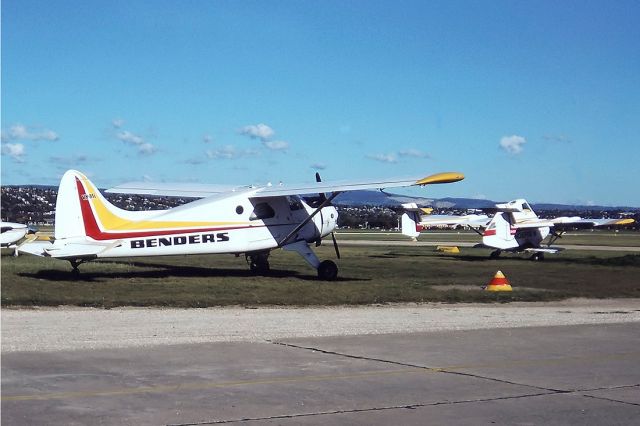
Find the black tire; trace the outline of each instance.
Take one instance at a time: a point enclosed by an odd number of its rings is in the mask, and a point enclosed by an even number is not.
[[[267,259],[259,259],[250,263],[250,269],[253,273],[258,274],[268,274],[270,270],[270,265]]]
[[[492,259],[496,259],[500,256],[501,252],[500,250],[496,250],[492,252],[491,251],[490,258]]]
[[[531,260],[536,261],[543,261],[544,259],[544,253],[535,253],[531,256]]]
[[[319,279],[327,281],[333,281],[337,279],[338,273],[338,267],[333,261],[329,260],[324,260],[326,261],[321,262],[317,270]]]

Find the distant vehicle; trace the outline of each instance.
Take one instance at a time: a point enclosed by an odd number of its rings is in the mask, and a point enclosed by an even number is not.
[[[0,224],[1,227],[0,242],[1,247],[8,247],[22,239],[29,231],[28,225],[23,224],[10,222],[6,222],[2,221]]]
[[[518,199],[502,204],[496,204],[495,208],[483,209],[489,213],[493,213],[493,218],[486,215],[468,215],[464,216],[448,215],[422,215],[421,210],[414,205],[404,205],[405,211],[402,217],[402,230],[403,234],[413,238],[417,238],[422,228],[437,225],[459,225],[468,226],[482,236],[482,246],[496,249],[491,254],[491,258],[497,258],[503,251],[532,253],[531,260],[544,260],[544,253],[556,253],[562,249],[550,246],[568,230],[575,229],[587,229],[595,227],[632,224],[635,219],[595,219],[576,217],[559,217],[551,219],[542,219],[537,216],[526,200]],[[545,248],[541,245],[548,236],[549,240]]]
[[[465,177],[460,173],[440,173],[424,178],[387,179],[336,183],[322,182],[317,173],[315,183],[298,185],[234,186],[210,185],[133,183],[119,186],[106,191],[116,193],[194,197],[201,199],[167,210],[143,211],[130,211],[119,209],[107,201],[86,176],[77,171],[69,170],[62,177],[56,203],[54,241],[34,241],[22,246],[21,251],[41,256],[46,256],[69,261],[76,275],[81,263],[98,258],[222,253],[244,255],[252,271],[265,274],[269,269],[268,258],[270,251],[277,248],[297,252],[310,265],[316,269],[320,279],[331,280],[337,278],[337,265],[331,260],[320,261],[310,247],[310,243],[320,244],[322,238],[331,234],[338,259],[339,251],[333,232],[336,226],[338,214],[331,202],[341,192],[363,189],[377,189],[457,182]],[[302,194],[316,194],[312,197],[303,199]]]

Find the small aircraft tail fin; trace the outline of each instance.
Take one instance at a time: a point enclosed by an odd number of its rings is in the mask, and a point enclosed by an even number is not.
[[[509,249],[518,247],[518,244],[515,238],[516,230],[511,226],[513,220],[510,213],[497,212],[487,227],[483,234],[482,241],[484,245],[500,249]]]
[[[70,238],[92,236],[96,237],[100,232],[100,227],[98,223],[108,222],[111,226],[121,225],[133,219],[135,215],[143,215],[147,212],[131,212],[120,209],[106,200],[91,181],[83,174],[74,170],[69,170],[63,176],[60,183],[56,204],[55,221],[55,230],[54,235],[56,240]],[[99,216],[100,220],[95,219]]]
[[[55,215],[55,228],[54,235],[56,239],[61,239],[77,237],[82,237],[86,235],[85,225],[83,219],[80,201],[80,195],[78,191],[78,182],[87,179],[83,174],[74,170],[69,170],[63,176],[60,183],[57,197]]]
[[[420,219],[420,214],[416,211],[406,211],[401,218],[401,224],[402,234],[415,239],[419,236],[421,231],[419,223]]]

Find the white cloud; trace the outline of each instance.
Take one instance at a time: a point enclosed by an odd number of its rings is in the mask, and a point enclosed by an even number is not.
[[[245,157],[254,156],[258,154],[257,150],[250,149],[242,150],[238,150],[235,146],[231,145],[227,145],[215,150],[207,150],[206,153],[207,157],[211,159],[235,159]]]
[[[314,163],[309,166],[313,169],[318,170],[324,170],[327,168],[326,164],[322,163]]]
[[[415,149],[406,149],[408,150],[403,150],[398,152],[398,155],[403,157],[424,158],[430,158],[430,155],[419,150]]]
[[[138,153],[144,155],[150,155],[156,152],[157,148],[153,145],[150,143],[143,143],[139,145],[138,146]]]
[[[284,141],[263,141],[264,146],[269,149],[272,150],[285,150],[289,148],[289,143]]]
[[[126,122],[122,119],[119,118],[112,120],[112,126],[117,129],[120,129],[125,123]]]
[[[23,144],[19,143],[14,144],[9,143],[2,144],[1,151],[2,155],[10,156],[15,162],[22,163],[24,162],[24,158],[26,154],[25,148]]]
[[[10,127],[8,131],[2,131],[2,141],[6,142],[9,141],[27,140],[34,141],[56,141],[59,139],[59,135],[55,131],[34,126],[27,126],[20,124],[15,124]]]
[[[545,135],[544,134],[543,139],[549,142],[560,143],[568,143],[566,144],[572,143],[572,139],[564,135]]]
[[[121,131],[116,134],[116,138],[126,143],[136,145],[141,145],[145,144],[145,142],[143,138],[132,133],[133,132],[127,131]]]
[[[139,154],[144,155],[150,155],[156,152],[157,148],[153,144],[146,142],[144,138],[133,133],[127,130],[123,130],[116,133],[115,137],[119,140],[127,144],[137,147]]]
[[[366,156],[367,158],[381,162],[388,163],[397,163],[397,157],[395,153],[390,153],[388,154],[369,154]]]
[[[213,142],[213,137],[211,135],[207,134],[206,133],[203,137],[203,142],[208,144]]]
[[[513,135],[511,136],[505,136],[501,138],[499,145],[501,148],[510,154],[516,155],[520,154],[523,150],[523,146],[526,142],[526,139],[521,136]]]
[[[62,166],[70,166],[72,167],[80,164],[84,164],[90,161],[89,157],[83,154],[74,154],[68,157],[58,156],[52,156],[49,158],[50,162],[55,163]]]
[[[240,130],[240,134],[248,136],[254,139],[259,139],[263,141],[263,142],[271,138],[275,133],[273,129],[265,124],[261,123],[256,125],[249,125],[244,127]]]

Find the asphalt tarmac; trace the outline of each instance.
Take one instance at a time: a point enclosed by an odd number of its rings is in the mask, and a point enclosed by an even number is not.
[[[640,425],[640,322],[619,324],[557,326],[282,339],[257,342],[227,342],[47,352],[7,352],[2,355],[2,423],[6,425],[165,424],[340,425],[380,424],[411,425],[438,424],[473,425],[484,424],[579,425],[598,424]]]

